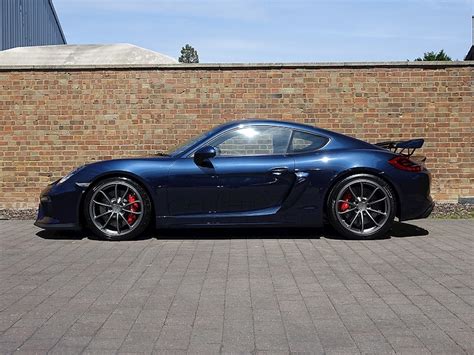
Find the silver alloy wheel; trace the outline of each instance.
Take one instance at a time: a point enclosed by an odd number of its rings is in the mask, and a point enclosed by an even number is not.
[[[384,226],[390,216],[391,210],[391,206],[386,189],[376,182],[372,180],[362,178],[354,180],[345,185],[338,193],[334,207],[336,209],[335,213],[341,225],[351,232],[360,235],[370,235],[376,232]]]
[[[95,191],[90,201],[89,208],[89,215],[94,225],[102,232],[108,236],[114,237],[127,234],[134,230],[140,223],[143,217],[143,199],[137,190],[130,184],[124,181],[116,180],[118,181],[112,181],[101,186]]]

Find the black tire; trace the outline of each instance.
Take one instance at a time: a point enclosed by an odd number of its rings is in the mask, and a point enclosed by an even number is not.
[[[396,213],[396,200],[395,195],[391,187],[382,179],[376,176],[369,174],[356,174],[347,177],[336,183],[329,194],[327,202],[327,216],[330,223],[335,230],[341,235],[350,239],[374,239],[382,237],[386,235],[392,226]],[[357,189],[357,186],[362,186],[362,188]],[[386,209],[384,214],[383,206]],[[363,190],[366,185],[366,191]],[[373,190],[369,190],[372,186]],[[382,198],[386,195],[386,199]]]
[[[83,211],[86,223],[91,232],[98,237],[102,239],[119,241],[126,240],[131,240],[137,237],[145,231],[150,223],[152,212],[152,204],[147,192],[143,187],[131,179],[124,177],[114,177],[98,181],[87,193],[83,205]],[[114,212],[104,212],[105,217],[100,217],[103,213],[97,212],[98,207]],[[103,197],[102,204],[92,198],[98,199],[98,195]],[[129,224],[130,218],[135,217],[132,224]],[[134,198],[137,202],[132,202],[127,198]],[[115,224],[116,233],[113,233],[113,224]],[[106,225],[101,228],[98,226],[105,223]],[[114,189],[108,193],[108,189]],[[96,216],[93,215],[100,213]]]

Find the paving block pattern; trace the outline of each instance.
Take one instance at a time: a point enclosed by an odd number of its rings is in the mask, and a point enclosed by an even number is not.
[[[352,241],[340,239],[325,230],[218,230],[158,231],[141,240],[126,242],[107,242],[90,239],[87,233],[46,233],[33,226],[31,221],[0,221],[0,353],[71,354],[143,353],[204,354],[230,353],[275,354],[301,353],[352,354],[457,354],[474,353],[474,323],[473,240],[474,220],[424,220],[396,225],[388,238],[374,241]]]

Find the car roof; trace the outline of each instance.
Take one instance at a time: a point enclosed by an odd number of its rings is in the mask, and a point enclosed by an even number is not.
[[[310,125],[299,123],[294,122],[282,121],[267,119],[244,119],[240,120],[228,122],[216,127],[216,131],[221,131],[226,130],[230,128],[237,127],[241,125],[267,125],[285,127],[293,129],[309,130],[310,131],[324,133],[333,133],[333,132],[318,128]]]
[[[285,127],[291,129],[307,131],[308,132],[325,136],[331,139],[333,143],[332,147],[337,148],[350,147],[369,148],[373,149],[375,147],[371,144],[366,142],[344,134],[305,124],[293,122],[275,120],[265,119],[245,119],[225,123],[217,127],[213,130],[212,134],[217,134],[234,127],[238,127],[240,125],[268,125],[281,127]],[[336,140],[338,144],[333,144]]]

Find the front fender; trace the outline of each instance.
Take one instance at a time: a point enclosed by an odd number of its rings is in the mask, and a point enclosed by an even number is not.
[[[155,159],[132,159],[114,160],[90,164],[71,179],[71,183],[82,189],[80,202],[77,206],[77,215],[80,219],[82,212],[82,207],[84,196],[95,183],[103,179],[118,176],[126,177],[137,182],[146,190],[149,195],[153,205],[154,211],[164,211],[166,213],[168,207],[166,189],[169,171],[172,160],[157,158]]]

